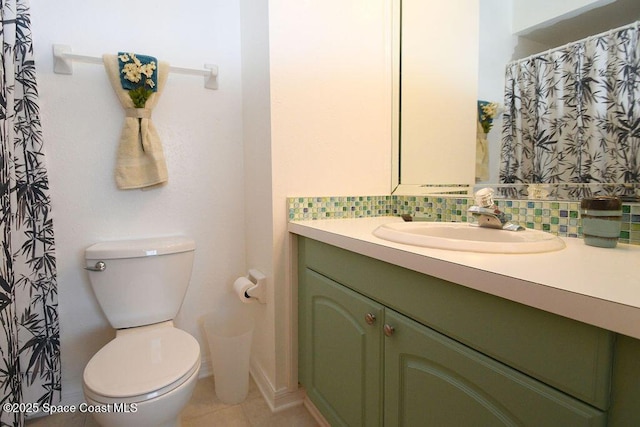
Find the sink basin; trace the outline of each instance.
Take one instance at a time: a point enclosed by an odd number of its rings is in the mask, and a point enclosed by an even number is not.
[[[386,240],[410,245],[450,250],[489,253],[534,253],[555,251],[565,248],[563,240],[552,234],[537,230],[527,229],[520,231],[509,231],[473,226],[468,223],[438,222],[394,222],[381,225],[372,232],[375,236]]]

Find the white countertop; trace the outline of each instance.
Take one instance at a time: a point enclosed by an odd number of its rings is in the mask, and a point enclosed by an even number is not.
[[[493,254],[465,252],[426,248],[391,242],[376,237],[371,233],[379,225],[390,222],[403,221],[397,217],[375,217],[371,218],[316,220],[290,222],[288,229],[292,233],[307,237],[370,257],[557,314],[640,339],[640,245],[619,244],[613,249],[588,246],[579,238],[563,238],[567,248],[555,252],[528,254]]]

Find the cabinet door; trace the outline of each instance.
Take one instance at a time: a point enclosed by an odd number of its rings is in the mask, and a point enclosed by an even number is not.
[[[383,313],[382,306],[308,269],[301,271],[299,287],[299,346],[300,382],[304,385],[310,399],[332,426],[380,426],[382,421],[382,360],[383,342],[381,330]]]
[[[397,313],[386,308],[385,322],[394,327],[393,334],[385,339],[385,400],[384,417],[386,426],[592,426],[605,425],[606,419],[603,413],[596,409],[545,385]]]

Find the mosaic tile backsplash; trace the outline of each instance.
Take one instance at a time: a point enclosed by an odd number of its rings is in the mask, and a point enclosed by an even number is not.
[[[435,221],[468,222],[467,209],[474,201],[469,198],[459,198],[424,196],[399,196],[387,195],[381,196],[330,197],[296,197],[288,199],[289,220],[307,220],[368,217],[377,216],[398,216],[404,214],[423,216]],[[581,223],[579,209],[580,201],[508,200],[496,200],[499,209],[505,213],[510,220],[527,228],[542,230],[564,237],[582,237]],[[623,203],[623,212],[621,232],[619,241],[623,243],[640,244],[640,203]]]

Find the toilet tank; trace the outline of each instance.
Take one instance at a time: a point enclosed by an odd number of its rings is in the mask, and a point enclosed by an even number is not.
[[[169,237],[101,242],[88,247],[85,251],[85,259],[92,288],[98,302],[111,325],[117,329],[146,325],[174,319],[182,304],[191,276],[195,246],[195,242],[186,236]],[[105,268],[101,271],[94,271],[95,265],[102,262]]]

